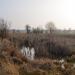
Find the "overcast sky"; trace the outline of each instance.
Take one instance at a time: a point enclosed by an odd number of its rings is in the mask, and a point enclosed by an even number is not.
[[[53,21],[55,24],[57,28],[62,28],[60,29],[69,28],[75,29],[75,0],[0,0],[0,18],[6,19],[7,21],[11,22],[11,28],[14,28],[19,29],[17,28],[21,29],[24,28],[26,24],[30,24],[30,25],[35,27],[37,26],[41,26],[39,27],[43,26],[44,28],[44,25],[48,22]]]

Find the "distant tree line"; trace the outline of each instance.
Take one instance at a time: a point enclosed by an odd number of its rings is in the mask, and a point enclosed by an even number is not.
[[[39,27],[34,28],[30,28],[32,27],[28,24],[26,26],[25,24],[25,29],[27,33],[33,32],[34,33],[43,33],[44,31],[44,29]],[[56,30],[55,24],[52,22],[48,22],[45,26],[45,31],[46,29],[49,33],[53,33],[54,30]]]

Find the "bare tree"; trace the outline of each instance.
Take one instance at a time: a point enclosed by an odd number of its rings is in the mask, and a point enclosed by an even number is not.
[[[9,24],[7,23],[8,22],[3,19],[0,19],[0,36],[2,39],[7,37],[8,34]]]
[[[25,27],[27,33],[30,33],[30,29],[31,27],[27,24]]]
[[[51,33],[56,29],[55,24],[52,22],[48,22],[46,25],[46,29]]]

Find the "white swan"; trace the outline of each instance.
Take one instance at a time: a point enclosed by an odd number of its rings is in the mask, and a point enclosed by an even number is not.
[[[24,47],[21,49],[21,53],[25,56],[26,56],[26,58],[30,60],[34,60],[35,55],[35,51],[34,48]]]

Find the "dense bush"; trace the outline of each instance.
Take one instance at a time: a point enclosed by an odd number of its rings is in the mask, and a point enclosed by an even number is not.
[[[68,39],[63,36],[63,38],[59,35],[60,36],[53,35],[55,36],[48,35],[50,34],[42,33],[36,33],[38,34],[34,33],[30,33],[28,34],[17,32],[16,31],[13,35],[11,34],[12,37],[10,38],[14,40],[10,40],[14,43],[14,46],[16,44],[18,48],[20,48],[21,50],[22,46],[27,46],[28,45],[27,42],[32,44],[32,45],[35,49],[35,58],[43,58],[41,57],[50,58],[61,58],[69,56],[71,56],[71,51],[69,47],[68,47],[66,43],[70,44],[68,43],[70,42],[66,40]],[[13,38],[14,35],[15,41]],[[66,41],[63,41],[64,40]]]
[[[62,46],[57,43],[49,42],[47,46],[48,46],[49,57],[54,58],[61,58],[69,56],[71,56],[71,52],[66,46]]]
[[[59,38],[58,40],[56,36],[55,35],[53,40],[52,37],[48,35],[44,34],[38,34],[40,33],[36,34],[32,33],[33,34],[28,34],[27,38],[25,39],[24,40],[23,44],[21,45],[27,45],[27,42],[30,42],[33,46],[35,49],[35,57],[38,58],[36,57],[41,58],[43,57],[48,58],[46,57],[51,58],[63,58],[68,56],[72,56],[70,55],[72,54],[70,49],[69,49],[65,43],[65,46],[63,41],[62,43],[62,39],[60,40]],[[55,41],[56,39],[56,43]]]

